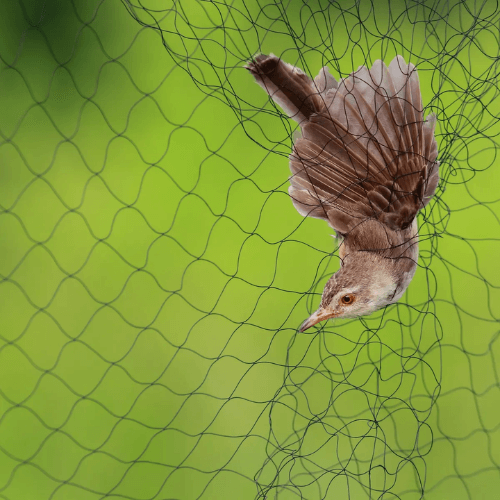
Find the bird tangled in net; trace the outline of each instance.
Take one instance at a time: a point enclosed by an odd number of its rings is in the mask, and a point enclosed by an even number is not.
[[[295,143],[290,165],[292,173],[289,193],[300,215],[325,219],[342,239],[339,252],[343,267],[326,283],[320,307],[301,327],[301,332],[328,318],[350,318],[368,314],[401,298],[416,271],[418,258],[418,231],[416,217],[419,210],[427,205],[435,192],[439,179],[436,142],[434,138],[435,114],[423,120],[423,109],[417,73],[413,65],[407,65],[401,56],[396,56],[388,67],[380,60],[374,62],[371,70],[363,66],[338,83],[330,74],[327,67],[322,68],[314,81],[297,68],[273,56],[259,55],[247,66],[259,84],[301,127],[302,136]]]

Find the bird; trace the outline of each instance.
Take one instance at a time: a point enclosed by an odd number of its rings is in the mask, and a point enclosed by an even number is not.
[[[399,300],[409,285],[416,271],[418,258],[418,236],[417,213],[426,206],[434,195],[439,181],[438,149],[435,137],[436,114],[424,115],[417,68],[398,54],[388,66],[380,59],[373,62],[370,69],[363,65],[344,78],[335,79],[324,65],[314,79],[299,68],[272,54],[257,54],[244,66],[253,76],[255,80],[300,128],[289,157],[291,170],[289,194],[296,209],[301,215],[322,219],[334,230],[339,243],[340,269],[326,282],[318,309],[298,328],[303,332],[320,322],[332,318],[354,318],[368,315]]]

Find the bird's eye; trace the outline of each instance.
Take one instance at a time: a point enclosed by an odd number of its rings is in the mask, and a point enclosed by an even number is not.
[[[343,296],[342,296],[340,300],[342,304],[347,305],[351,304],[353,303],[355,299],[353,294],[347,294]]]

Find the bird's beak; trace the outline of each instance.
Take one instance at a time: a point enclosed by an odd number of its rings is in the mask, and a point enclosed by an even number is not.
[[[304,321],[299,330],[301,332],[303,332],[319,322],[326,320],[335,316],[335,313],[330,312],[322,309],[319,309],[314,313],[305,321]]]

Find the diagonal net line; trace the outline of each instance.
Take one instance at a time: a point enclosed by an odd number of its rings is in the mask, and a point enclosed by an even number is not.
[[[497,280],[495,262],[498,220],[496,175],[499,7],[493,2],[312,3],[173,2],[167,6],[132,2],[33,6],[16,1],[6,17],[12,27],[0,51],[3,116],[0,120],[0,277],[0,410],[0,496],[7,499],[125,498],[129,499],[251,498],[494,498],[498,486]],[[437,195],[419,216],[421,251],[418,273],[404,298],[395,306],[365,319],[328,324],[309,335],[297,334],[296,327],[317,305],[325,280],[337,269],[338,259],[324,223],[299,217],[286,194],[292,130],[291,124],[248,78],[242,64],[258,51],[274,52],[312,75],[323,64],[342,78],[359,65],[401,53],[418,67],[426,110],[436,112],[441,180]]]

